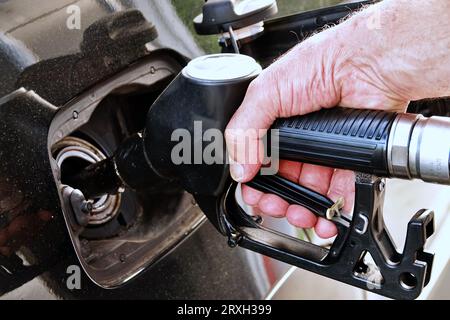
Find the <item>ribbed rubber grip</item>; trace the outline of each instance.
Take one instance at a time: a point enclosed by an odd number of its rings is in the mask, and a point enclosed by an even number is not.
[[[338,108],[333,109],[325,109],[308,115],[278,120],[272,128],[279,130],[279,155],[281,159],[292,160],[373,174],[388,177],[387,150],[389,133],[397,114],[389,112],[381,111]]]

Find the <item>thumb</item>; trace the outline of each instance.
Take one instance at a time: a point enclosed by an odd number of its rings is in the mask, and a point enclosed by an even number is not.
[[[253,179],[260,169],[264,156],[264,145],[262,139],[266,134],[268,129],[276,118],[277,103],[270,98],[270,91],[273,87],[273,83],[262,81],[258,78],[251,83],[242,104],[229,123],[227,128],[225,134],[230,163],[230,171],[234,180],[244,183]]]

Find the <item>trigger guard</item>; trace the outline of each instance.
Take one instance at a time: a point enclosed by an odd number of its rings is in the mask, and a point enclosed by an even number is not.
[[[287,241],[286,248],[292,254],[300,255],[316,263],[331,263],[339,254],[342,249],[342,244],[345,243],[344,239],[348,236],[349,232],[348,225],[335,223],[338,233],[332,247],[329,249],[289,236],[263,226],[251,216],[247,214],[243,208],[236,202],[235,193],[239,184],[233,182],[225,193],[220,205],[221,219],[226,234],[232,247],[239,245],[239,241],[243,239],[243,235],[250,239],[259,236],[268,245],[270,245],[269,240],[275,243],[278,243],[283,240]]]
[[[220,228],[228,238],[231,246],[238,245],[256,252],[332,279],[382,295],[396,299],[416,299],[430,278],[433,261],[433,255],[423,250],[426,240],[433,233],[434,219],[433,211],[421,210],[409,221],[405,247],[403,254],[397,251],[384,224],[383,218],[384,190],[379,186],[385,181],[377,177],[365,174],[357,174],[355,208],[351,223],[347,227],[337,224],[338,234],[330,249],[325,248],[297,239],[267,228],[259,224],[241,208],[236,199],[235,192],[238,184],[232,183],[220,199],[217,206]],[[370,253],[381,275],[381,279],[378,283],[373,281],[368,277],[363,277],[356,272],[358,264],[366,252]],[[411,275],[415,280],[414,286],[405,286],[402,282],[402,277],[405,273]]]

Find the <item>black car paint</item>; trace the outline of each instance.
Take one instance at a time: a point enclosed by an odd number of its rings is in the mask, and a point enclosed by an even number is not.
[[[22,90],[4,97],[1,102],[0,115],[1,123],[0,148],[0,186],[2,197],[0,232],[1,237],[0,246],[0,263],[2,267],[0,271],[0,293],[4,293],[29,280],[40,272],[45,271],[51,264],[56,262],[58,255],[64,250],[68,250],[65,244],[65,228],[61,215],[57,214],[60,210],[54,183],[51,173],[48,169],[50,165],[46,150],[48,128],[57,109],[33,93]],[[22,265],[22,259],[15,253],[20,247],[23,255],[34,263],[28,267]]]
[[[40,16],[28,16],[19,11],[28,1],[7,1],[9,19],[22,21],[8,30],[8,23],[0,24],[2,37],[0,49],[0,95],[5,96],[0,102],[0,195],[0,294],[4,294],[20,286],[39,275],[49,289],[60,298],[110,298],[159,299],[239,298],[244,299],[263,298],[268,288],[264,281],[264,275],[255,273],[250,264],[248,254],[242,250],[230,250],[221,236],[207,223],[163,259],[154,265],[139,277],[118,289],[106,290],[99,288],[83,275],[81,289],[71,291],[66,288],[67,266],[79,264],[66,230],[54,179],[50,167],[47,142],[50,125],[59,108],[84,91],[152,52],[161,50],[182,52],[174,54],[183,63],[194,57],[186,49],[195,45],[179,43],[179,47],[170,47],[163,43],[177,43],[178,39],[170,39],[171,33],[164,32],[162,37],[157,38],[157,27],[143,18],[142,14],[150,17],[156,13],[150,10],[155,3],[144,1],[77,1],[83,13],[82,30],[68,30],[63,23],[67,20],[67,6],[75,3],[66,1],[66,6],[56,1],[46,1],[41,4],[47,10]],[[124,11],[138,7],[140,11]],[[14,91],[23,86],[26,90]],[[150,51],[146,46],[148,42],[151,46]],[[157,17],[158,22],[165,17]]]

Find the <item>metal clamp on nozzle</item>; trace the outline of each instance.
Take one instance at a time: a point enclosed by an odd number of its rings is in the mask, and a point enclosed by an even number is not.
[[[326,212],[326,216],[328,220],[332,220],[335,217],[340,217],[341,215],[341,211],[343,208],[345,204],[345,201],[343,197],[340,197]]]

